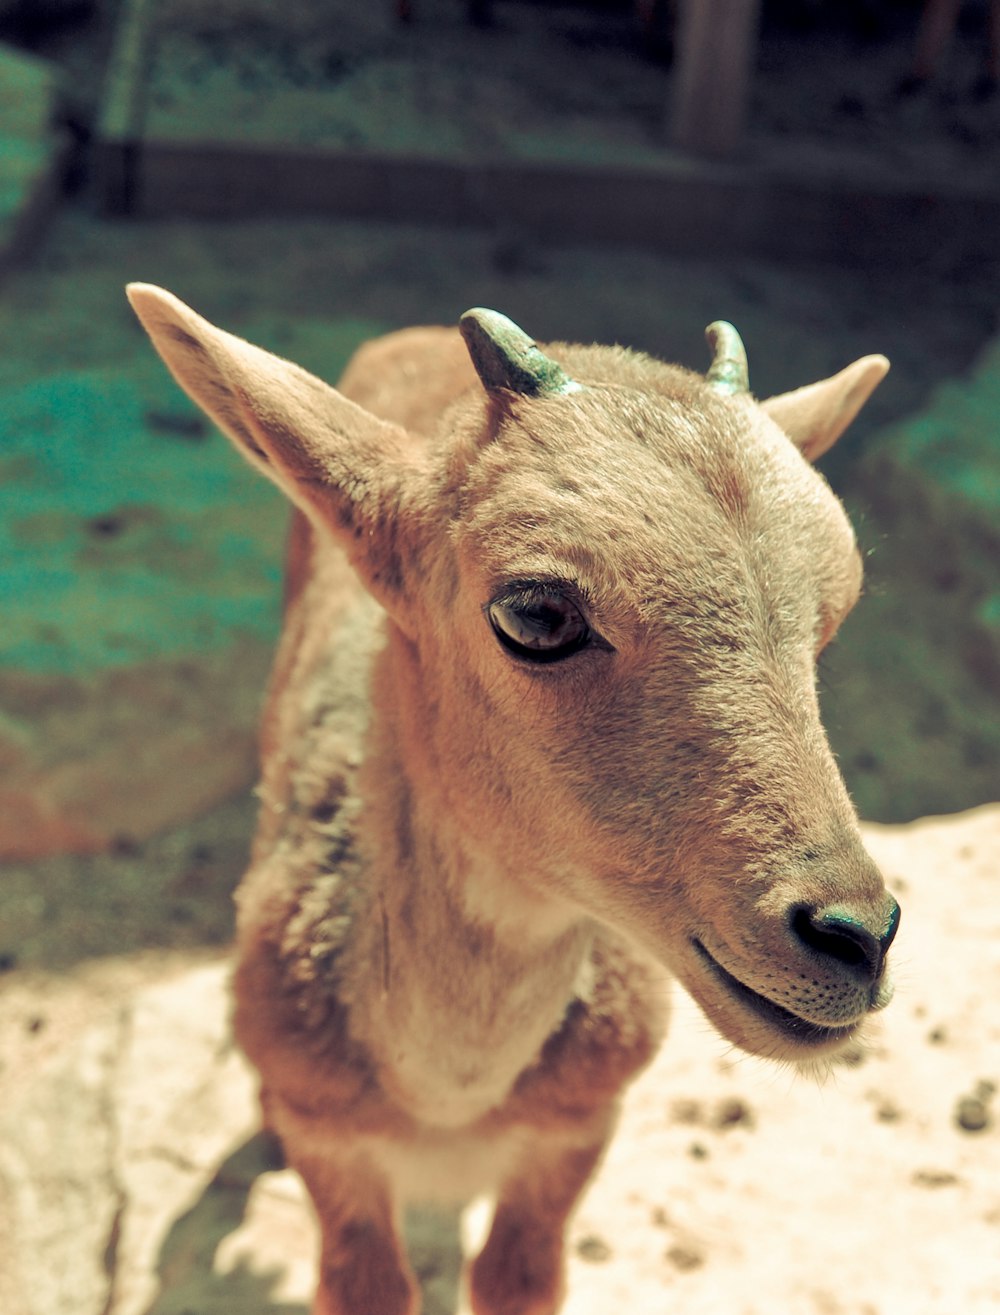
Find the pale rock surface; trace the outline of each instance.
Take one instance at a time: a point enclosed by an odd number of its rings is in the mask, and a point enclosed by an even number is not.
[[[568,1315],[675,1310],[695,1315],[993,1315],[1000,1304],[1000,910],[996,878],[1000,805],[897,827],[866,827],[868,842],[905,910],[895,953],[897,994],[865,1050],[818,1082],[728,1050],[679,991],[671,1034],[659,1057],[627,1097],[619,1135],[572,1225]],[[313,1282],[315,1230],[297,1179],[275,1166],[256,1128],[254,1081],[229,1042],[226,963],[146,956],[95,965],[64,980],[12,972],[5,980],[0,1017],[0,1208],[0,1302],[6,1315],[223,1315],[305,1315]],[[429,1315],[462,1309],[446,1217],[419,1216],[410,1222]],[[485,1206],[476,1206],[462,1224],[467,1242],[486,1225]]]

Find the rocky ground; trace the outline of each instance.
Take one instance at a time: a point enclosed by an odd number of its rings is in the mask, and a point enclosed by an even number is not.
[[[400,323],[451,322],[469,304],[496,304],[540,337],[619,340],[703,368],[702,326],[722,314],[741,326],[761,396],[819,377],[868,351],[886,351],[895,370],[825,469],[850,506],[868,555],[868,592],[821,672],[832,740],[863,816],[889,823],[954,811],[954,817],[869,829],[870,841],[905,909],[897,953],[899,990],[869,1053],[818,1087],[724,1051],[682,998],[671,1042],[630,1098],[620,1138],[574,1225],[569,1315],[618,1309],[826,1315],[983,1315],[1000,1307],[1000,1131],[997,1120],[1000,969],[995,870],[1000,813],[958,811],[998,798],[997,417],[1000,413],[999,266],[942,251],[933,263],[884,269],[791,265],[739,257],[681,260],[634,250],[528,241],[523,233],[312,221],[208,224],[101,220],[79,199],[65,202],[32,261],[8,274],[0,303],[0,547],[4,624],[0,633],[0,1257],[0,1310],[16,1315],[162,1315],[304,1311],[312,1273],[310,1220],[295,1184],[260,1157],[250,1078],[227,1042],[224,949],[231,930],[230,898],[252,828],[253,729],[276,622],[284,509],[177,395],[130,318],[120,288],[131,277],[166,284],[221,323],[333,379],[357,341]],[[918,130],[945,164],[989,162],[992,107],[979,116],[963,96],[973,68],[968,50],[929,96],[901,108],[885,91],[899,71],[899,43],[873,80],[844,58],[851,87],[813,96],[805,107],[832,150],[874,142],[906,165]],[[455,1264],[442,1257],[443,1221],[415,1221],[430,1315],[455,1308]],[[65,36],[48,48],[73,71],[77,113],[87,118],[92,57]],[[764,52],[774,79],[797,64],[789,33]],[[765,111],[773,132],[782,115],[777,96]],[[44,90],[48,76],[33,65],[24,76]]]
[[[673,1028],[661,1055],[628,1095],[619,1135],[571,1226],[568,1315],[597,1315],[608,1311],[810,1315],[992,1315],[1000,1303],[1000,911],[995,888],[1000,808],[896,827],[867,827],[867,841],[905,909],[896,962],[897,995],[863,1048],[819,1081],[728,1051],[686,998],[676,993]],[[0,1305],[7,1315],[305,1315],[314,1281],[315,1230],[300,1187],[257,1137],[253,1080],[228,1040],[225,960],[211,954],[154,956],[104,958],[66,976],[27,971],[7,977],[0,1016]],[[459,1282],[456,1220],[419,1213],[409,1219],[412,1255],[425,1287],[425,1315],[466,1313]],[[466,1248],[475,1247],[488,1215],[480,1203],[460,1223]]]

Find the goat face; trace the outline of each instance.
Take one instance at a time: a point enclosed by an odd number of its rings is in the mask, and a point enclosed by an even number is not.
[[[645,362],[645,387],[618,383],[620,358],[559,351],[583,386],[538,398],[494,398],[469,427],[461,459],[450,446],[436,476],[443,503],[434,519],[449,529],[424,541],[418,559],[431,607],[411,640],[420,688],[437,691],[414,728],[428,777],[438,781],[451,811],[535,888],[627,933],[678,974],[722,1033],[746,1049],[774,1056],[809,1055],[838,1046],[890,995],[884,964],[899,912],[861,843],[856,818],[819,722],[814,661],[859,596],[862,565],[846,515],[826,484],[768,415],[746,397],[723,397],[695,376]]]

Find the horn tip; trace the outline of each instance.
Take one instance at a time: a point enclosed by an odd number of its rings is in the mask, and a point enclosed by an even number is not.
[[[739,332],[729,321],[715,320],[706,327],[705,333],[713,358],[706,377],[709,384],[718,391],[729,395],[750,392],[746,351]]]

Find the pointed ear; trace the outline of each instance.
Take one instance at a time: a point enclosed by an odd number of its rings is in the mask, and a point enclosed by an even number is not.
[[[846,429],[889,369],[889,362],[883,355],[871,355],[860,359],[830,378],[763,401],[759,405],[783,430],[809,461],[814,461],[829,449]]]
[[[395,546],[407,475],[413,471],[407,431],[378,419],[306,371],[211,325],[170,293],[150,285],[130,284],[127,289],[130,303],[177,382],[234,443],[244,456],[272,481],[316,523],[335,533],[369,588],[391,609],[392,594],[399,591],[401,568]]]

